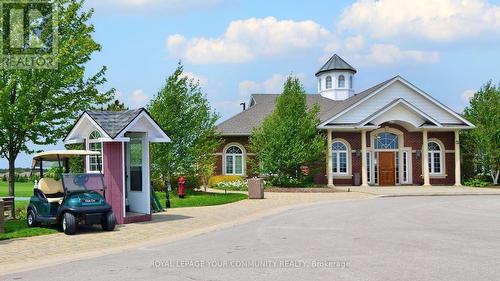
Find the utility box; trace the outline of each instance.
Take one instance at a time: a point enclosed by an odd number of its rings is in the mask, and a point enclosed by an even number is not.
[[[354,186],[359,186],[361,185],[360,174],[361,173],[354,173]]]
[[[264,180],[261,178],[250,178],[252,179],[248,179],[248,189],[249,199],[264,199]]]

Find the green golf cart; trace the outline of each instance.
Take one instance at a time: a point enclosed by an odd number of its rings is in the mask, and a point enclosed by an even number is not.
[[[49,224],[61,224],[64,232],[69,235],[76,233],[78,224],[92,225],[96,224],[100,224],[105,231],[110,231],[114,230],[116,223],[116,219],[111,207],[105,200],[105,196],[106,188],[104,184],[104,178],[102,173],[69,173],[69,160],[76,157],[84,157],[90,155],[100,155],[99,152],[80,150],[62,150],[60,151],[51,151],[39,153],[33,156],[33,170],[39,170],[40,176],[40,180],[35,182],[34,191],[34,195],[30,198],[30,202],[27,209],[27,224],[30,228],[38,226],[42,223]],[[50,177],[44,177],[44,168],[46,164],[51,165],[61,171],[58,175]]]

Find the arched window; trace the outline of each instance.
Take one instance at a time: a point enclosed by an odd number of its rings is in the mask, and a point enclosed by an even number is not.
[[[225,174],[232,175],[244,175],[244,157],[243,152],[241,148],[237,146],[231,146],[226,149],[225,154]]]
[[[352,89],[353,89],[353,78],[352,74],[349,78],[349,88]]]
[[[327,76],[326,79],[326,89],[331,89],[332,87],[332,78],[331,76]]]
[[[345,79],[344,75],[340,75],[338,78],[338,88],[345,88]]]
[[[441,174],[442,168],[442,151],[441,147],[437,142],[433,141],[429,141],[428,144],[428,157],[429,173],[434,174]]]
[[[396,134],[385,132],[381,132],[375,139],[375,149],[398,149],[398,137]]]
[[[333,174],[347,174],[348,170],[348,150],[347,145],[340,141],[335,141],[332,145],[332,154]]]
[[[92,155],[88,156],[89,170],[89,172],[101,172],[102,170],[102,143],[98,140],[101,136],[101,135],[98,131],[94,131],[89,135],[88,144],[88,149],[92,151],[96,151],[101,153],[101,155]]]

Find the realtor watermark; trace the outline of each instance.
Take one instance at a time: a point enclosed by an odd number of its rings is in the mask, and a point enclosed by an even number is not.
[[[194,259],[188,259],[186,260],[155,260],[151,263],[153,268],[215,268],[238,269],[266,268],[271,269],[283,269],[306,268],[315,268],[344,269],[349,268],[349,262],[344,260],[304,260],[282,259],[264,259],[232,260],[208,260],[202,259],[198,260]]]
[[[0,68],[7,69],[53,69],[57,68],[58,38],[57,6],[50,0],[0,0],[0,26],[2,33],[0,37]]]

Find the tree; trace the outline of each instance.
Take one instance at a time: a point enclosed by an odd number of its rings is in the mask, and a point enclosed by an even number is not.
[[[28,144],[29,142],[38,145],[54,144],[67,133],[68,128],[81,111],[110,101],[113,91],[99,92],[96,88],[106,81],[104,76],[106,68],[102,67],[96,74],[86,73],[86,63],[90,60],[93,53],[101,50],[101,46],[93,40],[94,26],[88,22],[93,14],[93,10],[83,11],[83,1],[73,0],[57,0],[53,2],[57,11],[58,48],[56,55],[58,64],[56,69],[0,69],[0,154],[9,161],[9,194],[14,197],[15,161],[20,152],[33,153]],[[44,33],[43,36],[50,36]]]
[[[256,152],[256,157],[260,164],[260,172],[273,176],[275,184],[281,185],[288,183],[287,178],[293,178],[298,179],[302,176],[299,168],[303,165],[312,166],[322,157],[325,147],[325,139],[318,131],[319,120],[317,116],[319,112],[319,107],[317,104],[308,110],[306,102],[306,94],[298,78],[289,77],[285,83],[283,93],[277,98],[276,107],[272,114],[265,118],[261,126],[253,130],[250,139],[250,144],[252,151]]]
[[[173,176],[182,175],[197,175],[203,179],[214,168],[216,148],[221,144],[215,130],[215,124],[219,116],[213,112],[197,81],[183,77],[183,67],[180,62],[175,72],[166,79],[166,83],[153,98],[148,107],[149,112],[171,139],[170,143],[153,144],[151,151],[152,171],[154,176],[170,183]]]
[[[500,172],[500,83],[496,86],[490,81],[483,85],[479,91],[475,93],[470,102],[469,106],[464,109],[464,117],[475,125],[475,129],[469,130],[462,132],[462,143],[464,147],[464,152],[471,151],[474,155],[474,162],[485,170],[491,177],[494,184],[498,184],[498,180]]]
[[[106,109],[108,111],[121,111],[128,110],[128,107],[125,106],[124,103],[120,102],[117,98],[116,100],[108,105]]]

